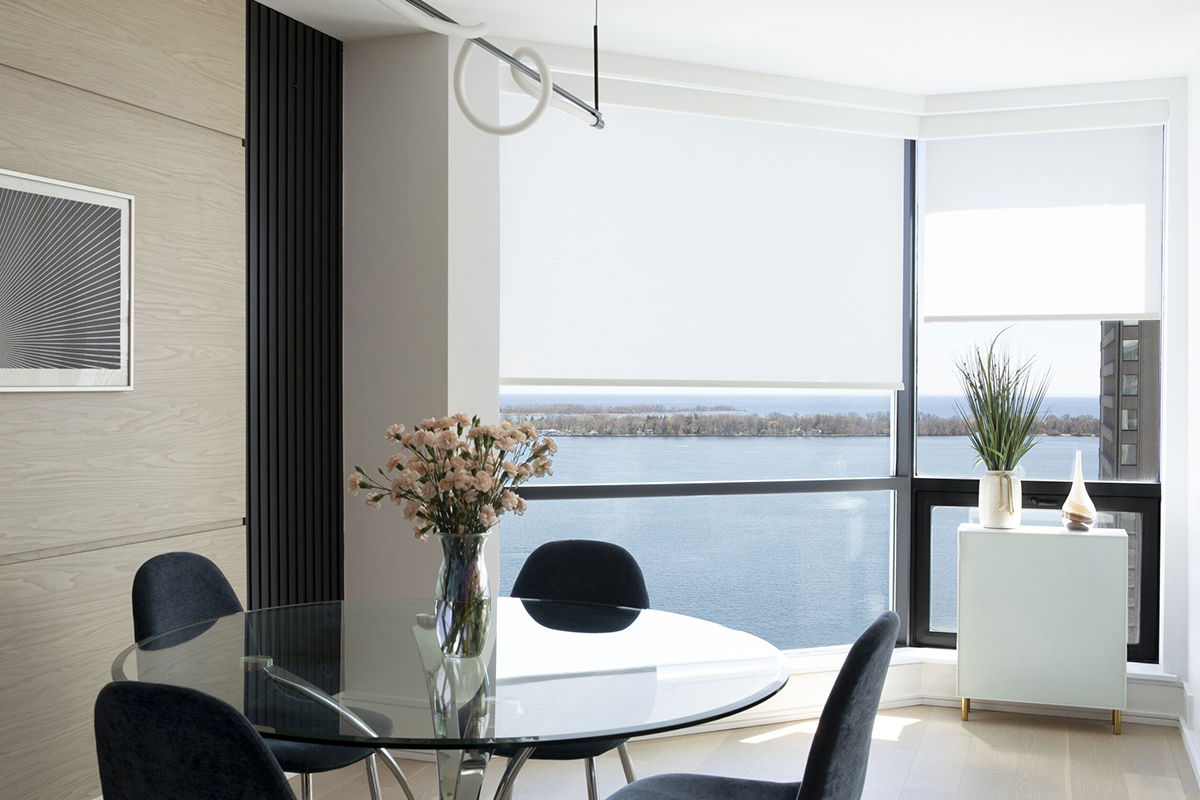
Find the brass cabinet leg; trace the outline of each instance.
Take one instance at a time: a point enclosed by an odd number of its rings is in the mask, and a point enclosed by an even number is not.
[[[968,721],[970,712],[970,698],[963,698],[961,702],[961,717],[962,721]]]
[[[1112,726],[1114,735],[1118,735],[1121,733],[1122,713],[1120,710],[1112,710]]]

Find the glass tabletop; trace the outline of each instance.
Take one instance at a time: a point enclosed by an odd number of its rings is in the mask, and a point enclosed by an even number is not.
[[[679,728],[734,713],[769,698],[785,684],[789,672],[778,649],[753,635],[680,614],[588,604],[499,598],[483,655],[477,658],[445,658],[439,649],[430,600],[351,601],[279,607],[228,616],[178,629],[130,646],[114,662],[113,678],[183,685],[212,693],[237,707],[266,735],[292,740],[420,748],[477,748],[624,737]]]

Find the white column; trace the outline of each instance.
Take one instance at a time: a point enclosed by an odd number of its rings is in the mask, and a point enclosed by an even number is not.
[[[422,418],[463,411],[494,420],[498,413],[498,139],[471,128],[453,101],[450,79],[459,43],[433,33],[346,43],[344,59],[344,386],[344,470],[381,464],[391,451],[384,439],[385,428],[396,421],[411,427]],[[369,510],[356,498],[347,498],[345,518],[346,599],[431,594],[441,552],[435,543],[415,541],[396,507]],[[471,66],[472,99],[480,114],[497,114],[499,73],[494,59],[476,54]]]

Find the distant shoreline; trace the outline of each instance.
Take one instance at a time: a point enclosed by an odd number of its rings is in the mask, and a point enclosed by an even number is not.
[[[573,413],[534,411],[528,406],[510,406],[502,409],[501,418],[510,422],[531,421],[540,431],[551,436],[618,437],[704,437],[737,438],[889,437],[892,431],[890,413],[882,411],[861,414],[856,412],[795,414],[775,412],[765,414],[721,411],[714,413],[697,407],[685,410],[667,409],[648,413],[608,410]],[[1056,437],[1098,437],[1100,420],[1090,415],[1048,415],[1033,429],[1036,435]],[[917,420],[917,436],[967,436],[967,424],[960,418],[921,413]]]

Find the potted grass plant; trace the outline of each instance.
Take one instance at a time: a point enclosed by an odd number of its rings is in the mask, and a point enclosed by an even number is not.
[[[1034,358],[1019,361],[997,346],[1002,330],[985,349],[976,345],[968,355],[955,362],[966,404],[955,404],[966,427],[972,448],[987,471],[980,479],[979,498],[980,523],[986,528],[1014,529],[1020,524],[1022,500],[1020,480],[1016,472],[1019,462],[1037,442],[1035,430],[1044,417],[1041,410],[1049,386],[1049,373],[1035,373]]]

